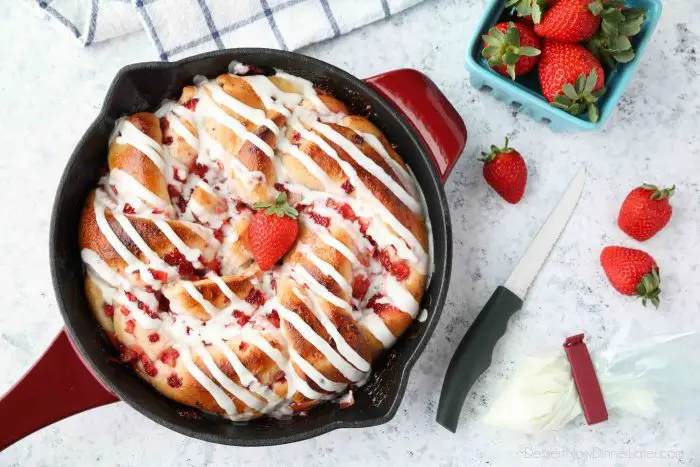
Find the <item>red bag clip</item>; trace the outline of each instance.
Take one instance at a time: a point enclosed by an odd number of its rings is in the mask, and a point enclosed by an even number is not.
[[[590,425],[608,420],[608,413],[600,386],[591,358],[584,340],[584,333],[568,337],[563,344],[570,364],[574,382],[578,392],[580,401],[586,421]]]

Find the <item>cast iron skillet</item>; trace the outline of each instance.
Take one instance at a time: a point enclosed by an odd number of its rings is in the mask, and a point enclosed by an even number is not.
[[[442,183],[461,153],[466,141],[466,129],[459,115],[429,79],[415,70],[397,70],[368,79],[366,83],[329,64],[295,53],[264,49],[232,49],[200,55],[173,63],[144,63],[125,67],[115,77],[99,115],[78,144],[65,169],[55,198],[50,231],[50,261],[56,296],[70,339],[62,332],[35,366],[0,402],[0,419],[17,421],[0,426],[0,450],[37,429],[74,413],[121,399],[157,423],[188,436],[216,443],[243,446],[277,445],[311,438],[338,428],[364,427],[385,423],[394,416],[404,393],[409,373],[436,326],[444,303],[450,276],[452,250],[450,218]],[[341,410],[331,402],[291,420],[263,419],[241,424],[202,413],[165,398],[128,368],[115,362],[116,353],[92,316],[83,289],[83,268],[80,258],[77,233],[81,209],[90,190],[94,188],[106,161],[107,141],[116,119],[125,114],[155,110],[164,98],[177,99],[182,88],[198,74],[214,77],[226,71],[231,60],[267,67],[279,68],[312,81],[350,106],[354,113],[367,116],[382,130],[414,172],[425,196],[432,226],[434,274],[421,306],[427,310],[427,321],[414,323],[387,354],[373,365],[373,375],[365,387],[356,393],[354,406]]]

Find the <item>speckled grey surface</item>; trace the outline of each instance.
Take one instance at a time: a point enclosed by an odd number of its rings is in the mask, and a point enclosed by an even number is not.
[[[700,418],[665,415],[657,420],[617,419],[588,428],[581,420],[556,433],[528,436],[486,427],[480,419],[521,356],[559,345],[565,336],[584,330],[593,347],[614,333],[622,323],[635,319],[649,329],[670,330],[700,326],[700,141],[696,133],[700,112],[700,66],[696,51],[700,46],[700,13],[693,0],[669,0],[654,37],[625,96],[602,133],[558,136],[468,85],[462,62],[467,38],[483,8],[484,0],[430,1],[384,23],[373,25],[331,42],[303,50],[361,77],[400,67],[414,67],[432,76],[464,118],[471,134],[468,147],[446,187],[451,205],[455,247],[452,288],[437,331],[414,369],[403,404],[393,422],[376,428],[337,431],[309,441],[276,448],[234,448],[211,445],[167,431],[121,403],[80,414],[39,432],[0,453],[1,466],[184,465],[414,465],[632,465],[637,466],[700,465]],[[53,194],[69,153],[96,114],[113,75],[124,64],[154,59],[146,38],[138,35],[86,50],[77,48],[69,37],[15,2],[1,2],[0,7],[0,43],[4,44],[0,70],[0,123],[4,153],[0,159],[0,217],[4,222],[0,236],[2,293],[0,303],[0,393],[8,389],[36,359],[61,327],[48,271],[48,223]],[[504,339],[498,344],[492,366],[469,395],[456,436],[434,423],[439,385],[453,349],[493,289],[504,280],[576,170],[582,163],[589,171],[589,181],[574,217]],[[663,233],[643,245],[659,262],[664,280],[663,310],[658,312],[617,296],[602,277],[597,258],[603,244],[637,245],[615,227],[615,214],[628,189],[643,181],[678,185],[673,221]],[[527,160],[531,172],[525,199],[516,207],[504,204],[483,182],[475,153],[508,134]],[[689,371],[698,371],[697,358],[689,359]]]

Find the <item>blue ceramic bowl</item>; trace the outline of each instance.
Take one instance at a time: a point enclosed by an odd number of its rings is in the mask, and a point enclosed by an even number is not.
[[[647,8],[647,18],[639,34],[630,39],[637,55],[628,63],[619,65],[605,76],[607,91],[598,102],[601,118],[595,123],[590,122],[585,114],[575,116],[550,105],[541,94],[537,71],[535,70],[519,78],[514,82],[490,69],[481,54],[483,44],[481,36],[498,22],[512,19],[508,12],[504,12],[504,0],[491,0],[470,41],[466,56],[466,67],[470,74],[470,82],[476,89],[485,89],[498,99],[520,107],[520,111],[526,113],[535,119],[545,122],[554,132],[597,130],[603,126],[624,92],[650,40],[662,12],[661,0],[627,0],[627,6]]]

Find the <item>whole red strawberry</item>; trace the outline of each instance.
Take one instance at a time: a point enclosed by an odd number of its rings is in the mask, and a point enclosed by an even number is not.
[[[539,67],[539,77],[541,89],[544,96],[552,105],[575,115],[588,111],[590,122],[596,122],[599,116],[596,104],[598,98],[604,94],[605,90],[603,86],[605,78],[604,71],[600,63],[591,52],[581,45],[545,40]]]
[[[268,202],[256,202],[253,207],[258,210],[253,217],[248,230],[248,234],[253,256],[261,270],[268,270],[287,253],[296,240],[299,229],[297,218],[299,212],[287,203],[285,193],[280,193],[274,203]]]
[[[616,246],[608,246],[603,249],[600,259],[603,268],[610,282],[617,291],[624,295],[636,295],[641,297],[644,306],[649,300],[655,307],[659,307],[660,283],[659,271],[655,261],[649,254],[640,250]]]
[[[484,158],[480,159],[484,162],[483,171],[483,175],[487,183],[502,197],[508,202],[514,204],[518,203],[522,198],[525,190],[527,179],[527,168],[524,160],[520,154],[514,149],[508,146],[508,138],[506,138],[504,148],[499,148],[492,144],[490,154],[484,154]]]
[[[540,23],[535,25],[534,31],[541,37],[557,41],[574,43],[583,41],[593,36],[597,31],[601,23],[600,15],[604,9],[603,3],[599,0],[558,0],[545,13]]]
[[[626,234],[639,241],[644,241],[652,237],[667,225],[672,215],[672,207],[669,202],[669,198],[675,193],[675,185],[670,188],[660,189],[654,185],[644,184],[640,187],[636,188],[630,192],[622,204],[618,217],[618,225]]]
[[[482,54],[487,60],[488,65],[497,72],[505,76],[509,76],[513,79],[530,71],[534,68],[539,60],[541,41],[534,33],[531,27],[524,24],[509,22],[502,22],[490,29],[488,34],[481,36],[484,41]]]

